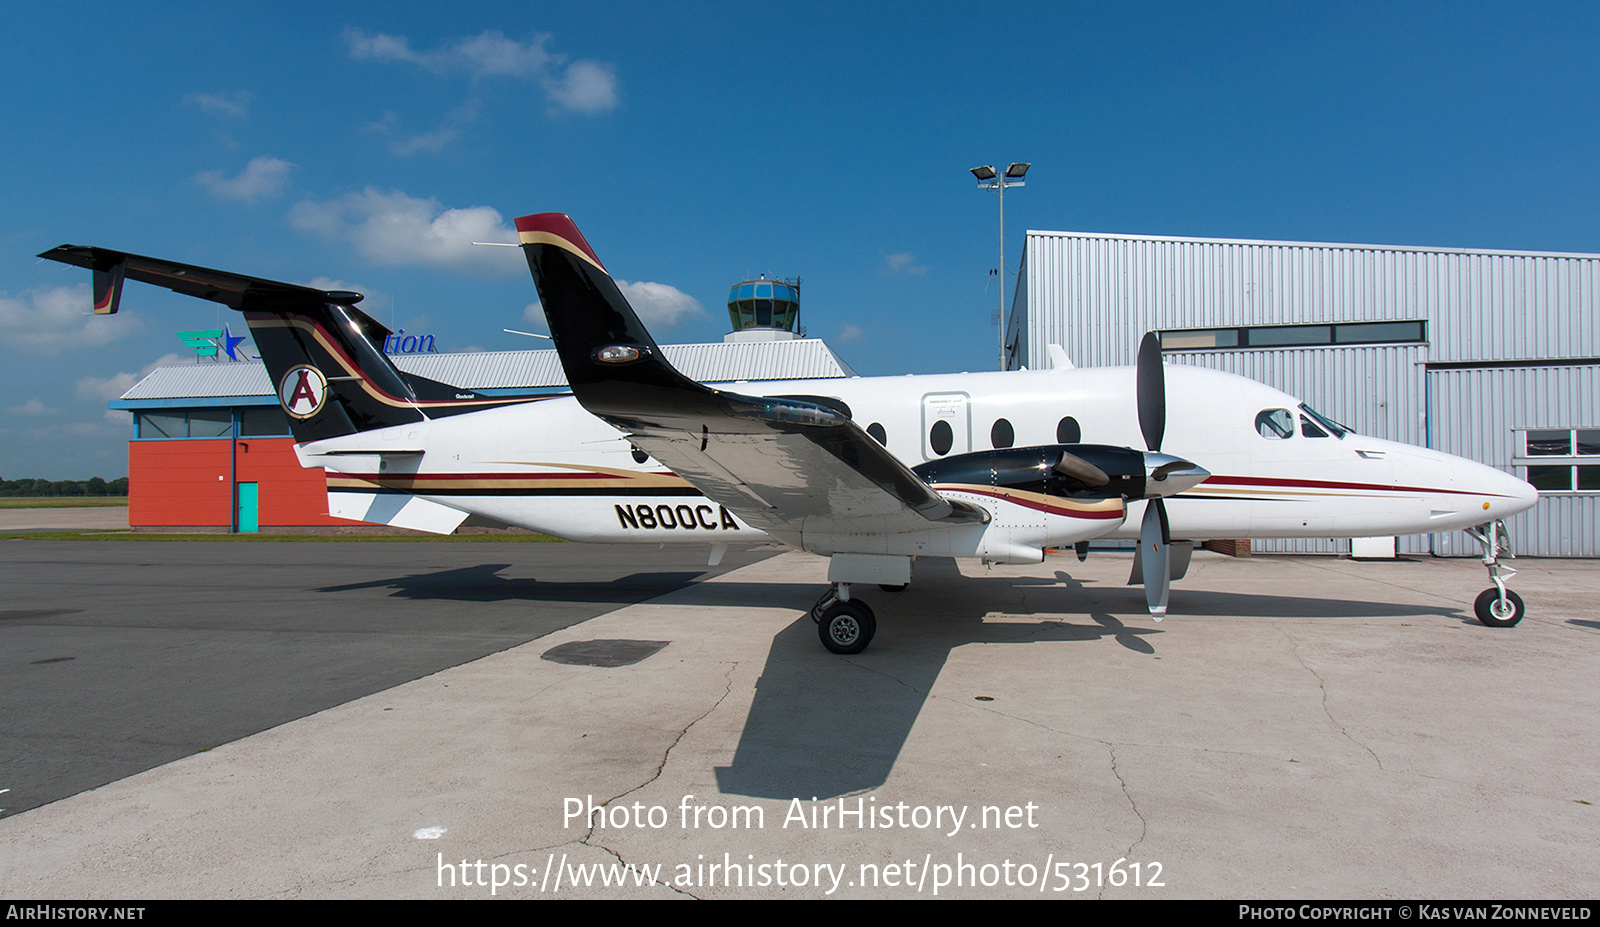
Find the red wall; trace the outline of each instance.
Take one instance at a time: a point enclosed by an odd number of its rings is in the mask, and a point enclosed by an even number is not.
[[[231,524],[230,441],[225,439],[131,441],[129,447],[129,526],[192,526],[227,527]],[[260,526],[350,526],[352,522],[328,516],[324,470],[300,468],[291,438],[242,438],[238,440],[237,480],[258,484],[258,518]]]

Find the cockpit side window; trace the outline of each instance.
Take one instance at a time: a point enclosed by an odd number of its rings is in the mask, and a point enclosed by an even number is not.
[[[1255,422],[1258,433],[1263,437],[1276,440],[1287,439],[1293,436],[1295,428],[1294,416],[1287,409],[1264,409],[1256,417]]]
[[[1301,415],[1300,420],[1300,427],[1302,436],[1310,438],[1322,438],[1329,437],[1327,433],[1315,424],[1305,415]]]
[[[1337,422],[1311,408],[1303,402],[1299,408],[1304,414],[1309,416],[1325,430],[1341,440],[1348,434],[1352,433],[1352,429]]]

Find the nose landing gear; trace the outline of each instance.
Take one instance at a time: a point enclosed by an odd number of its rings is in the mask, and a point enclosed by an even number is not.
[[[1502,519],[1472,528],[1466,529],[1466,533],[1480,543],[1484,549],[1483,562],[1495,586],[1480,593],[1474,604],[1475,615],[1482,624],[1491,627],[1513,627],[1525,616],[1525,606],[1520,596],[1506,588],[1506,581],[1517,572],[1499,562],[1502,554],[1508,559],[1514,558],[1510,536]]]

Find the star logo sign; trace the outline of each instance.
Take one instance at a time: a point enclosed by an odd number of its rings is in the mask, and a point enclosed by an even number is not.
[[[236,350],[240,344],[247,340],[244,336],[232,336],[229,328],[225,325],[222,336],[219,340],[219,345],[229,359],[234,361],[251,359],[247,353]]]
[[[327,394],[327,381],[318,369],[309,365],[299,365],[286,372],[278,387],[278,395],[282,408],[292,417],[303,420],[315,416],[324,405]]]

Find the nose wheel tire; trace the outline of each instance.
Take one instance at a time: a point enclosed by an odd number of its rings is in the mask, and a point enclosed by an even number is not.
[[[824,646],[832,653],[846,655],[857,654],[864,651],[873,638],[876,628],[875,617],[871,609],[859,601],[853,600],[834,604],[824,612],[818,624],[820,638]]]
[[[1505,602],[1501,603],[1499,589],[1492,587],[1483,591],[1476,599],[1474,609],[1476,616],[1481,623],[1490,627],[1513,627],[1523,619],[1525,612],[1524,603],[1516,593],[1509,590],[1505,592]]]

